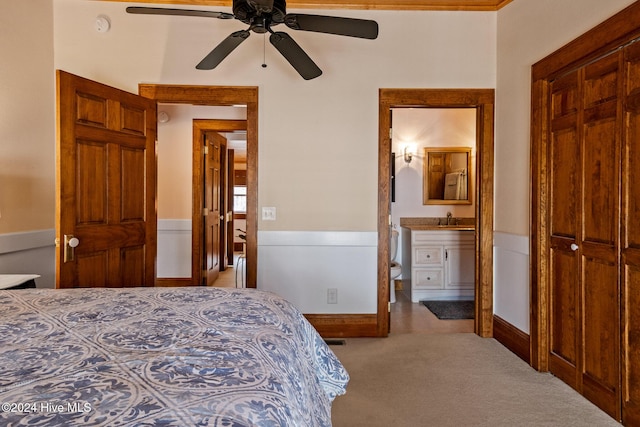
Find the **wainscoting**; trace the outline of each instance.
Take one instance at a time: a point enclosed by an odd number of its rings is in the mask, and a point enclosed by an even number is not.
[[[32,231],[0,234],[0,272],[7,274],[37,274],[42,277],[36,279],[36,284],[38,288],[55,288],[55,230],[50,229]]]
[[[192,247],[191,243],[192,235],[192,221],[189,219],[166,219],[162,220],[158,220],[158,225],[157,232],[158,236],[157,253],[157,278],[189,278],[190,284],[191,272],[191,259]]]
[[[258,231],[258,288],[274,292],[286,298],[297,306],[299,310],[306,314],[375,314],[377,306],[377,232],[290,231]],[[335,289],[337,293],[336,303],[328,303],[328,289]]]
[[[508,322],[525,333],[529,334],[529,237],[496,231],[494,235],[494,314]]]

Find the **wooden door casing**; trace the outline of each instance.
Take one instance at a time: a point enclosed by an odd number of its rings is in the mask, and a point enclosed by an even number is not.
[[[58,288],[155,286],[156,230],[157,221],[155,208],[156,186],[155,144],[156,138],[156,106],[155,101],[57,70],[57,101],[58,137],[56,166],[57,182],[56,231],[58,244],[56,250],[56,279]],[[65,235],[76,237],[79,241],[72,260],[65,261]]]

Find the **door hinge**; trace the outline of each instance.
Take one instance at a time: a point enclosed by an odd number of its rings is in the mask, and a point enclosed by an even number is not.
[[[389,128],[389,137],[391,140],[393,133],[393,132],[392,128]]]
[[[209,151],[209,148],[207,144],[206,146],[205,144],[204,149],[203,151],[204,155],[208,155]]]
[[[389,300],[388,305],[388,312],[391,312],[391,303]]]
[[[205,217],[209,215],[209,209],[207,208],[203,208],[203,216],[205,216]]]

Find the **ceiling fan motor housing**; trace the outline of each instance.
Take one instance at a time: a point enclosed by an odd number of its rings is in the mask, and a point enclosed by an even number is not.
[[[254,18],[261,17],[270,22],[270,25],[276,25],[284,22],[284,18],[286,14],[286,0],[233,0],[233,13],[238,20],[250,25],[255,23]]]

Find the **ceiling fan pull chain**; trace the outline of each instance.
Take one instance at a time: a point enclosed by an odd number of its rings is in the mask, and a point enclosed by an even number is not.
[[[263,59],[262,68],[266,68],[267,67],[266,60],[266,33],[263,33]]]

